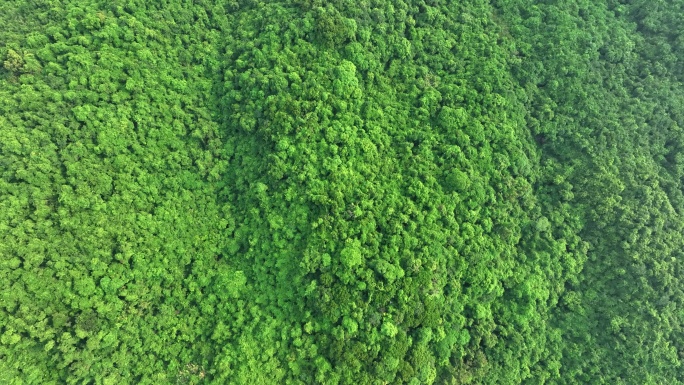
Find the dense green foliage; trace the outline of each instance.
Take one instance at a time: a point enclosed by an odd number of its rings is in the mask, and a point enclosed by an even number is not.
[[[387,0],[180,1],[12,0],[0,4],[0,329],[0,383],[7,384],[520,384],[684,384],[684,236],[684,1],[493,1]]]

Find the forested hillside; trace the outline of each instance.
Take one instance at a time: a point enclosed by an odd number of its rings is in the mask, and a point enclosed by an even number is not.
[[[667,1],[379,0],[163,0],[7,0],[0,3],[0,384],[607,384],[684,384],[684,37],[684,0]]]

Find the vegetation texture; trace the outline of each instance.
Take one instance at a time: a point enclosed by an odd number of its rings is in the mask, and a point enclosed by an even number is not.
[[[0,384],[509,384],[676,385],[684,382],[684,0],[553,0],[534,2],[519,0],[210,0],[4,0],[0,4]]]

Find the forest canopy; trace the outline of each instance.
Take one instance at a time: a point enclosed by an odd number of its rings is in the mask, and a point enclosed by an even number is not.
[[[607,384],[684,384],[684,167],[684,1],[369,0],[191,0],[10,0],[0,3],[0,301],[0,384]]]

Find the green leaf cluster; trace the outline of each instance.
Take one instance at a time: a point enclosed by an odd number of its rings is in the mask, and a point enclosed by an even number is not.
[[[0,383],[15,384],[528,384],[683,384],[684,288],[682,281],[684,186],[684,47],[683,2],[497,1],[320,0],[246,1],[16,1],[0,4],[0,226]]]

